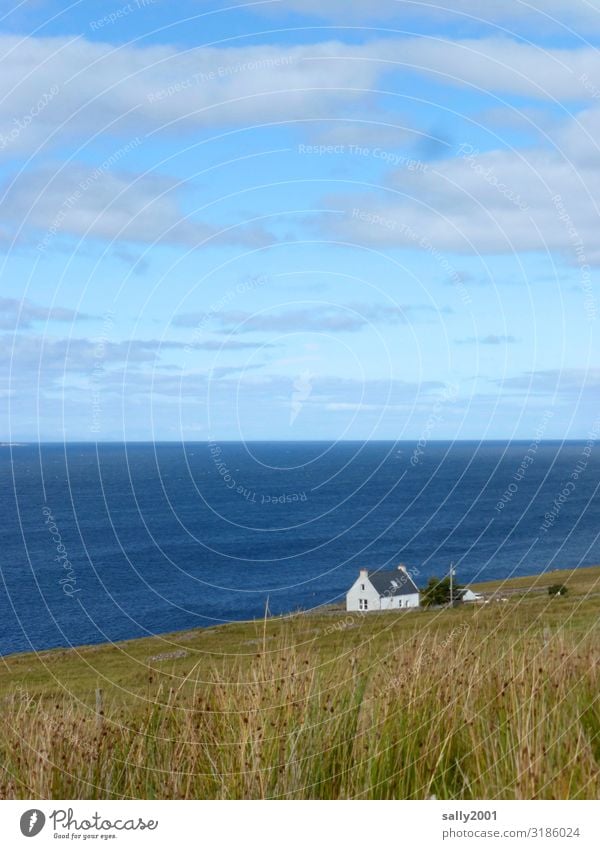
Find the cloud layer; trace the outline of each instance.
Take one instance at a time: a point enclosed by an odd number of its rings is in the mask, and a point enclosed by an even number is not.
[[[596,3],[585,0],[538,0],[532,3],[521,0],[489,0],[484,4],[477,0],[454,0],[450,3],[438,2],[434,4],[425,0],[353,0],[352,4],[344,0],[273,0],[272,3],[257,7],[257,11],[267,15],[292,11],[301,14],[344,23],[348,21],[392,21],[400,25],[409,20],[422,19],[424,15],[433,22],[483,25],[487,23],[500,26],[518,25],[525,28],[534,27],[536,32],[546,29],[581,27],[595,31],[600,30],[600,15]]]
[[[234,127],[331,117],[354,105],[369,102],[369,96],[392,71],[408,71],[429,76],[446,85],[468,86],[490,92],[524,94],[543,100],[594,101],[600,80],[600,53],[587,45],[571,49],[546,48],[504,37],[461,39],[427,37],[371,39],[357,45],[334,41],[297,45],[254,45],[243,47],[209,47],[178,50],[172,47],[111,46],[78,38],[17,38],[5,35],[0,36],[0,68],[6,93],[0,105],[0,156],[10,157],[68,140],[93,138],[100,132],[122,139],[162,131],[166,135],[225,126]]]

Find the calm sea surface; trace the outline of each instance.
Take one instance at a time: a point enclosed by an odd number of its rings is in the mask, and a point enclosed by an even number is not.
[[[600,563],[600,453],[588,442],[429,443],[416,455],[414,443],[307,443],[84,444],[0,447],[1,505],[0,653],[107,641],[261,616],[267,602],[273,614],[340,600],[361,567],[389,568],[401,561],[419,570],[418,583],[445,572],[453,560],[461,583]]]

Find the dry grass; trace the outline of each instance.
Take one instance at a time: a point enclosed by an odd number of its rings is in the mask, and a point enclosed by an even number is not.
[[[103,717],[95,714],[93,689],[86,679],[87,699],[79,699],[57,679],[53,690],[47,683],[36,692],[23,686],[5,687],[0,736],[1,798],[421,798],[468,799],[597,798],[600,791],[600,716],[597,642],[593,634],[599,606],[591,602],[539,599],[518,604],[440,613],[342,618],[327,616],[235,626],[241,654],[198,651],[160,671],[144,666],[145,681],[124,694],[120,687],[105,688]],[[102,649],[89,649],[95,673],[102,668]]]

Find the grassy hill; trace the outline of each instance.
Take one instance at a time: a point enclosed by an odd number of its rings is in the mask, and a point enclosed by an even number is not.
[[[598,701],[598,626],[600,610],[600,567],[477,585],[481,592],[509,600],[442,610],[360,614],[328,609],[120,643],[5,657],[0,666],[0,798],[428,798],[597,798],[600,788],[600,705]],[[550,598],[545,590],[550,583],[566,583],[569,596]]]

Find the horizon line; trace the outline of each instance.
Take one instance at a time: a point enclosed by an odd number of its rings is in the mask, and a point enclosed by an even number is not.
[[[0,440],[0,447],[17,447],[27,445],[68,445],[73,444],[84,445],[129,444],[171,444],[175,445],[188,444],[199,444],[224,443],[236,444],[275,443],[287,444],[324,443],[336,444],[371,443],[410,443],[419,442],[422,437],[399,439],[335,439],[331,438],[313,439],[289,439],[275,438],[253,439],[228,439],[220,438],[183,440],[179,439],[114,439],[98,440],[76,439],[63,440],[47,439],[32,439],[20,438]],[[511,437],[439,439],[428,439],[426,444],[469,443],[524,442],[534,442],[538,444],[562,442],[586,442],[590,437],[582,436],[580,437],[560,437],[541,439],[533,437]]]

